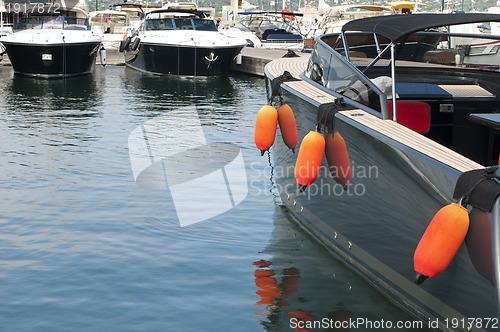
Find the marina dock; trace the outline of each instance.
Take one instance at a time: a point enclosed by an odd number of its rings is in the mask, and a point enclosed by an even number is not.
[[[245,47],[241,52],[241,63],[238,62],[239,57],[236,58],[232,63],[230,67],[230,71],[238,72],[260,76],[264,76],[264,68],[266,64],[274,60],[285,57],[289,51],[285,49],[273,49],[257,48]],[[309,56],[309,53],[303,53],[295,49],[294,53],[298,56]]]

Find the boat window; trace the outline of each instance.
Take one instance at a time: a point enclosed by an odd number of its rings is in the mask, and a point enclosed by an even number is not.
[[[249,27],[245,25],[240,21],[240,22],[235,25],[234,28],[238,29],[245,32],[250,32],[252,31]],[[247,21],[246,23],[248,23]]]
[[[21,18],[18,22],[16,29],[39,29],[37,30],[46,29],[70,29],[89,30],[89,24],[88,20],[83,18],[69,17],[50,15],[35,15],[37,16],[32,16]]]
[[[62,29],[64,21],[63,17],[59,16],[34,16],[20,19],[16,28],[19,29]]]
[[[146,30],[174,30],[174,26],[172,20],[173,19],[167,18],[165,19],[151,19],[147,20],[146,25]]]
[[[64,22],[63,17],[44,17],[42,21],[42,29],[61,29],[63,26]]]
[[[218,31],[218,30],[213,20],[204,20],[194,19],[193,21],[195,28],[195,30],[204,31]]]
[[[334,51],[325,44],[317,43],[310,59],[305,75],[317,83],[322,85],[327,88],[352,100],[368,106],[377,111],[381,112],[379,96],[380,91],[375,91],[373,87],[373,83],[369,83],[369,79],[359,72],[355,67],[351,66],[343,59],[342,55]]]
[[[175,26],[177,30],[192,30],[194,29],[191,18],[187,19],[175,18],[174,20]]]
[[[66,30],[89,30],[89,24],[88,20],[83,18],[69,17],[64,17],[64,24],[63,28]]]
[[[112,16],[108,19],[113,23],[118,24],[127,24],[128,20],[127,21],[127,17],[123,16]]]
[[[342,61],[338,58],[332,57],[330,63],[330,67],[336,70],[330,70],[328,76],[326,80],[326,87],[332,90],[341,94],[345,95],[351,99],[358,101],[362,100],[367,102],[368,98],[365,95],[367,91],[366,87],[362,83],[356,73],[349,67],[344,65]]]
[[[326,85],[326,78],[328,73],[324,71],[328,70],[330,61],[331,53],[322,46],[317,46],[314,50],[311,56],[307,70],[307,75],[315,82],[324,86]]]

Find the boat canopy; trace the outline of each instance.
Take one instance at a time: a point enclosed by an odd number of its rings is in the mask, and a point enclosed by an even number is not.
[[[388,38],[393,42],[398,41],[411,34],[426,29],[454,25],[484,22],[500,22],[500,15],[496,14],[490,14],[472,13],[470,14],[419,14],[397,15],[379,16],[353,20],[345,24],[342,28],[342,32],[370,32],[378,34]]]

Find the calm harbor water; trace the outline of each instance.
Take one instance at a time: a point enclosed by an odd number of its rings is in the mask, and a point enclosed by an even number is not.
[[[0,331],[295,331],[290,326],[291,317],[319,320],[326,318],[338,321],[361,318],[374,321],[409,321],[409,317],[337,261],[299,229],[274,193],[268,156],[261,157],[253,142],[253,127],[257,111],[266,102],[263,78],[244,76],[199,80],[147,76],[123,67],[97,68],[93,75],[62,81],[36,80],[14,76],[10,67],[0,67],[0,74],[0,284]],[[171,134],[180,142],[188,142],[200,132],[185,123],[189,118],[187,110],[194,109],[207,142],[226,142],[238,147],[243,158],[247,189],[238,197],[234,187],[229,209],[223,199],[204,198],[198,193],[214,193],[221,187],[209,181],[183,191],[182,210],[208,217],[181,228],[177,191],[167,186],[175,181],[182,186],[182,181],[171,175],[162,183],[166,188],[141,186],[134,168],[132,132],[146,133],[151,123],[174,114],[161,136]],[[193,154],[180,169],[186,173],[199,172],[206,157]],[[206,211],[219,208],[226,212],[213,216]],[[219,143],[211,158],[225,152]],[[349,327],[313,330],[349,331]],[[150,153],[153,149],[151,139],[146,145]],[[231,178],[231,172],[226,168],[225,178]]]

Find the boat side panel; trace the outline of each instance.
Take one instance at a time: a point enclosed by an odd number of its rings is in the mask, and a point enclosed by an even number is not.
[[[40,45],[32,46],[24,44],[8,43],[4,43],[12,65],[16,73],[25,75],[49,77],[67,76],[91,73],[94,67],[98,48],[100,44],[99,42],[88,43],[48,45],[46,46]]]
[[[215,48],[180,47],[168,45],[149,44],[141,43],[136,53],[128,51],[125,53],[126,64],[137,69],[155,74],[168,74],[194,76],[214,76],[227,74],[231,61],[241,49],[241,47]]]

